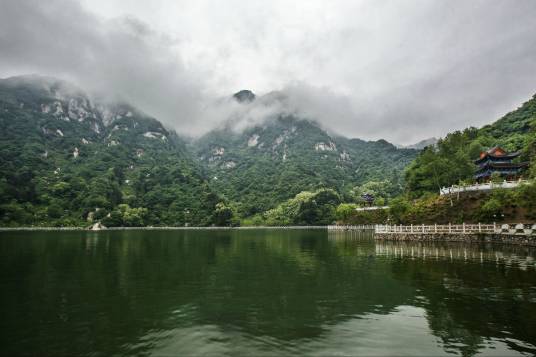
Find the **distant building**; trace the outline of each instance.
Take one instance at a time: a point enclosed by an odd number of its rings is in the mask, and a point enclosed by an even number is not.
[[[518,178],[523,171],[527,168],[528,164],[527,162],[517,163],[512,162],[515,158],[519,156],[519,152],[508,153],[502,148],[497,146],[480,153],[480,157],[476,160],[474,162],[477,166],[475,177],[477,181],[489,181],[491,177],[494,173],[497,173],[506,180],[514,180]]]
[[[362,198],[366,206],[367,205],[372,206],[374,202],[374,197],[373,195],[369,193],[366,193],[362,195]]]

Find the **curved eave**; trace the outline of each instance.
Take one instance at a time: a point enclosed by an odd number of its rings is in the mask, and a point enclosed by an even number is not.
[[[490,175],[495,172],[504,175],[517,174],[524,170],[524,169],[528,167],[528,162],[524,162],[524,163],[508,165],[492,165],[494,164],[484,166],[476,171],[475,173],[477,177],[482,176],[486,176]]]
[[[516,153],[512,153],[500,156],[490,155],[492,154],[487,154],[483,157],[473,161],[475,162],[473,163],[477,164],[481,163],[487,160],[493,161],[495,160],[499,161],[504,160],[511,160],[519,156],[521,154],[518,152],[514,152]]]

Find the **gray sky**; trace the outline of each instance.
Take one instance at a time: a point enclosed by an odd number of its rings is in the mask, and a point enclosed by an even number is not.
[[[405,145],[432,136],[442,136],[452,130],[489,123],[529,99],[536,91],[536,1],[530,0],[359,1],[209,0],[80,0],[0,0],[0,77],[29,73],[52,75],[74,81],[83,88],[118,94],[180,132],[200,134],[220,123],[234,108],[223,108],[214,101],[246,87],[261,95],[277,89],[286,93],[290,109],[316,119],[329,129],[347,136],[374,139],[382,138]]]

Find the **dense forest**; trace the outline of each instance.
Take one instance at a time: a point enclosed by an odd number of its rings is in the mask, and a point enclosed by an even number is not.
[[[532,222],[536,219],[536,152],[536,94],[519,108],[507,114],[492,124],[479,128],[469,128],[449,134],[435,145],[426,147],[408,167],[405,172],[405,188],[403,193],[391,201],[389,210],[374,212],[357,212],[353,209],[358,205],[345,203],[337,208],[337,220],[348,223],[410,223],[487,222],[502,221],[519,222],[523,221]],[[501,189],[494,190],[490,193],[484,193],[452,197],[438,196],[439,188],[458,184],[466,184],[474,182],[475,160],[482,151],[495,146],[500,146],[511,152],[519,151],[521,155],[516,160],[530,163],[529,168],[523,175],[527,183],[518,188],[509,190]]]
[[[192,148],[207,173],[211,187],[223,197],[234,204],[239,214],[245,218],[268,210],[304,191],[312,192],[324,188],[334,189],[341,195],[343,200],[354,201],[360,198],[360,187],[364,185],[373,186],[382,186],[382,192],[385,197],[394,197],[403,191],[403,169],[416,157],[417,151],[410,149],[399,149],[384,140],[369,142],[357,139],[349,139],[329,134],[313,122],[290,116],[279,116],[261,126],[256,126],[237,132],[229,128],[214,130],[192,143]]]
[[[516,160],[532,162],[536,161],[536,95],[516,110],[509,113],[494,123],[478,129],[473,127],[451,133],[444,138],[438,141],[437,145],[425,148],[411,164],[406,171],[405,177],[407,194],[413,197],[420,197],[427,193],[438,192],[440,187],[446,187],[454,184],[472,181],[475,167],[473,160],[477,158],[480,152],[494,146],[500,146],[509,151],[521,151],[521,156]],[[527,176],[536,176],[536,165],[532,164],[531,169]]]
[[[521,151],[519,160],[532,162],[526,178],[536,178],[536,96],[491,125],[454,132],[422,150],[400,149],[385,141],[363,141],[330,134],[316,123],[293,115],[273,113],[261,122],[236,131],[229,122],[197,139],[185,139],[129,104],[94,98],[68,83],[52,78],[36,76],[25,76],[0,80],[0,226],[87,226],[97,221],[106,226],[311,225],[338,222],[362,223],[438,221],[488,221],[500,219],[530,218],[536,210],[536,185],[528,184],[516,190],[504,191],[454,202],[438,195],[439,187],[472,182],[475,167],[473,161],[483,149],[499,145],[510,151]],[[374,212],[355,212],[365,193],[374,195],[376,205],[390,205],[390,210]],[[240,106],[255,105],[256,96],[247,90],[234,95]]]
[[[174,133],[165,129],[162,124],[125,104],[110,104],[90,101],[85,94],[67,83],[48,78],[31,76],[0,81],[0,129],[2,133],[0,140],[0,224],[6,226],[24,225],[85,226],[97,220],[108,226],[142,226],[151,224],[180,225],[187,223],[198,225],[211,224],[217,220],[215,206],[220,200],[210,189],[200,170],[187,152],[184,142]]]
[[[288,224],[325,224],[334,220],[334,206],[343,201],[356,202],[366,187],[378,189],[378,197],[392,198],[403,191],[403,169],[417,156],[418,150],[399,149],[383,140],[372,142],[330,135],[315,122],[294,116],[276,115],[266,118],[262,123],[239,132],[223,127],[195,140],[185,139],[163,126],[160,122],[125,103],[109,102],[102,98],[94,98],[70,84],[53,78],[37,76],[24,76],[0,80],[0,226],[87,226],[98,221],[106,226],[189,225]],[[283,222],[277,212],[297,204],[303,212]],[[236,98],[243,105],[250,105],[256,98],[248,92],[244,99]]]

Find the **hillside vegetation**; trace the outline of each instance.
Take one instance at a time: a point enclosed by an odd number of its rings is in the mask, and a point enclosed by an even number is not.
[[[157,224],[182,225],[186,222],[198,225],[212,224],[215,220],[215,206],[218,201],[187,152],[184,144],[176,134],[167,130],[156,120],[125,104],[110,104],[91,101],[86,94],[64,82],[44,77],[21,77],[0,81],[0,203],[0,224],[4,226],[23,225],[86,225],[93,221],[101,220],[106,225],[140,226]]]
[[[235,130],[229,122],[195,140],[186,140],[129,104],[90,97],[80,89],[58,79],[36,76],[22,76],[0,81],[0,226],[85,226],[98,221],[107,226],[188,225],[322,225],[334,222],[369,223],[391,222],[404,223],[508,220],[513,219],[533,220],[536,209],[536,185],[529,184],[515,190],[452,199],[438,196],[439,187],[471,181],[474,170],[473,160],[483,150],[498,144],[510,151],[521,151],[520,160],[533,162],[526,177],[536,177],[536,96],[494,123],[479,129],[470,128],[452,133],[422,151],[397,148],[384,140],[370,141],[346,138],[329,133],[313,121],[286,114],[271,114],[243,130]],[[390,211],[355,212],[364,193],[374,194],[378,205],[390,204]],[[232,97],[240,108],[257,105],[255,94],[243,90]]]
[[[52,78],[37,76],[24,76],[0,80],[0,226],[84,226],[100,221],[106,226],[189,225],[235,225],[256,221],[268,224],[324,224],[332,221],[334,201],[356,201],[366,187],[377,189],[379,197],[391,198],[403,191],[403,170],[419,151],[409,149],[399,149],[383,140],[370,142],[331,135],[311,121],[291,116],[278,115],[265,118],[262,123],[239,132],[227,128],[215,130],[196,140],[187,142],[156,120],[128,104],[91,97],[71,84]],[[283,220],[277,212],[297,203],[302,211],[297,217]],[[234,97],[242,106],[254,105],[255,95],[246,91]],[[332,192],[338,199],[329,201],[330,208],[322,209],[322,192]]]
[[[451,133],[438,141],[437,145],[426,147],[408,167],[405,173],[405,193],[390,201],[390,209],[372,212],[355,212],[355,205],[340,205],[337,210],[337,218],[340,222],[357,224],[370,223],[398,223],[402,224],[482,222],[534,222],[536,218],[536,156],[536,95],[520,107],[493,123],[479,129],[471,128]],[[516,189],[447,196],[438,196],[439,188],[461,183],[472,183],[475,169],[474,159],[478,157],[481,151],[498,145],[509,151],[518,151],[522,154],[515,160],[530,162],[529,170],[523,175],[530,182]]]
[[[419,152],[411,149],[399,149],[384,140],[371,142],[355,139],[349,139],[330,135],[313,122],[290,116],[281,116],[238,133],[228,128],[212,131],[193,143],[192,147],[209,178],[210,186],[213,190],[235,204],[240,215],[246,217],[266,211],[304,191],[314,191],[324,188],[334,189],[346,200],[356,200],[360,186],[372,181],[381,183],[385,196],[393,197],[401,193],[403,188],[403,170]]]
[[[405,175],[406,187],[405,191],[412,198],[420,197],[427,193],[437,193],[441,187],[445,187],[464,182],[472,182],[475,169],[473,160],[477,158],[480,152],[494,146],[501,146],[508,151],[519,151],[523,154],[516,160],[531,162],[531,169],[525,176],[530,177],[536,176],[536,95],[515,111],[509,113],[494,123],[478,129],[473,127],[448,134],[445,138],[439,140],[436,146],[430,146],[424,149],[408,167]]]

